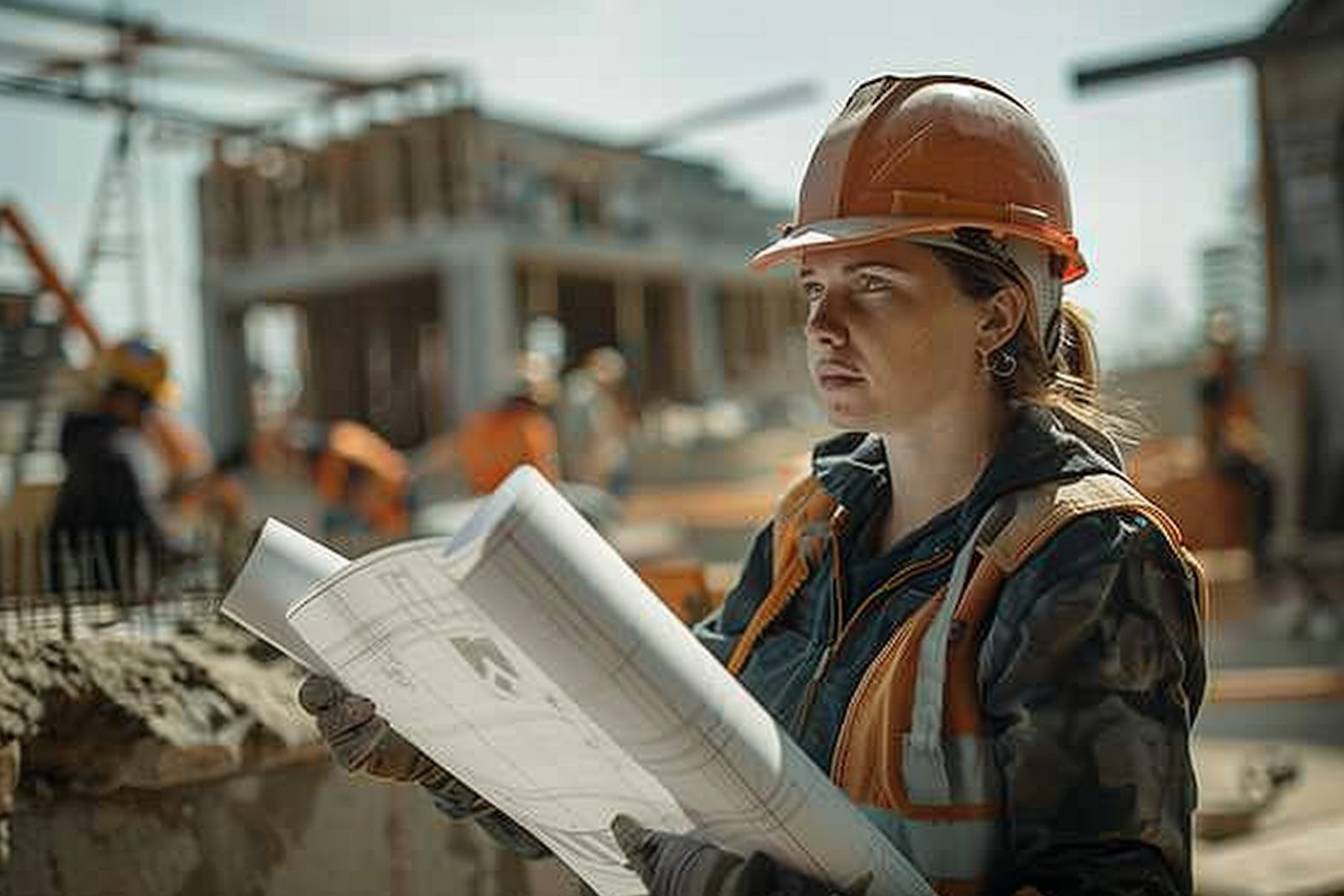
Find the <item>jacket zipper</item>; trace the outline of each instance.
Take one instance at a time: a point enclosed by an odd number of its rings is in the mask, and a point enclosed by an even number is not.
[[[832,531],[833,580],[832,595],[833,609],[831,624],[832,635],[809,681],[791,727],[795,737],[801,737],[807,722],[821,682],[829,668],[831,661],[866,611],[877,602],[878,598],[890,592],[911,579],[950,561],[956,552],[949,549],[942,550],[922,560],[913,562],[898,570],[864,599],[837,635],[835,630],[843,613],[844,588],[838,532]]]

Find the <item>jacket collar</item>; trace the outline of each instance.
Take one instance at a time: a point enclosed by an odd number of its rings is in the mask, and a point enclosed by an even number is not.
[[[990,506],[1003,495],[1056,480],[1071,479],[1094,472],[1124,473],[1118,451],[1108,437],[1063,412],[1037,406],[1024,406],[1014,413],[1002,442],[991,458],[957,514],[959,535],[963,540]],[[875,433],[844,432],[817,445],[813,453],[813,472],[825,490],[859,520],[886,506],[892,486],[883,443]]]

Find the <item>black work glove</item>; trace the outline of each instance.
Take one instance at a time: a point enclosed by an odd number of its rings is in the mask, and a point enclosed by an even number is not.
[[[746,858],[691,837],[646,829],[627,815],[617,815],[610,826],[617,842],[633,869],[649,889],[649,896],[864,896],[871,878],[866,876],[844,894],[828,885],[778,865],[765,854],[757,852]]]
[[[314,717],[319,731],[334,759],[348,771],[360,772],[381,780],[424,784],[432,788],[451,775],[395,731],[377,712],[373,702],[362,696],[350,693],[334,678],[309,674],[300,685],[297,698],[302,708]]]

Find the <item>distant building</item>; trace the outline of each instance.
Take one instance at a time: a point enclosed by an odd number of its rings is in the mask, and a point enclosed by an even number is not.
[[[487,116],[473,107],[454,107],[440,113],[369,125],[362,133],[313,147],[258,145],[237,158],[222,144],[199,179],[210,434],[218,449],[227,450],[246,437],[250,404],[243,312],[262,303],[292,306],[303,320],[303,412],[316,417],[349,417],[370,423],[401,445],[414,444],[504,392],[513,377],[515,354],[536,318],[554,318],[563,326],[567,362],[602,344],[621,348],[641,400],[696,400],[725,394],[783,392],[803,373],[796,335],[800,311],[787,277],[749,275],[743,262],[789,215],[788,210],[761,204],[728,185],[714,166],[663,157],[546,128]]]

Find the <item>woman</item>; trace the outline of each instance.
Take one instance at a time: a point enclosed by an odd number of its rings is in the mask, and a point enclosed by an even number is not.
[[[1128,485],[1097,402],[1091,334],[1075,309],[1061,303],[1061,286],[1087,271],[1071,231],[1067,184],[1051,146],[1026,108],[998,88],[970,78],[879,78],[860,86],[822,138],[803,182],[796,223],[752,261],[757,266],[797,260],[812,378],[828,418],[846,433],[816,447],[813,475],[785,495],[773,522],[757,537],[739,583],[701,634],[706,644],[941,892],[1189,893],[1190,819],[1195,797],[1188,734],[1205,686],[1199,627],[1200,576],[1167,519]],[[655,896],[715,896],[831,892],[758,856],[743,859],[690,838],[648,831],[621,817],[614,833]],[[311,707],[341,705],[334,692]]]

